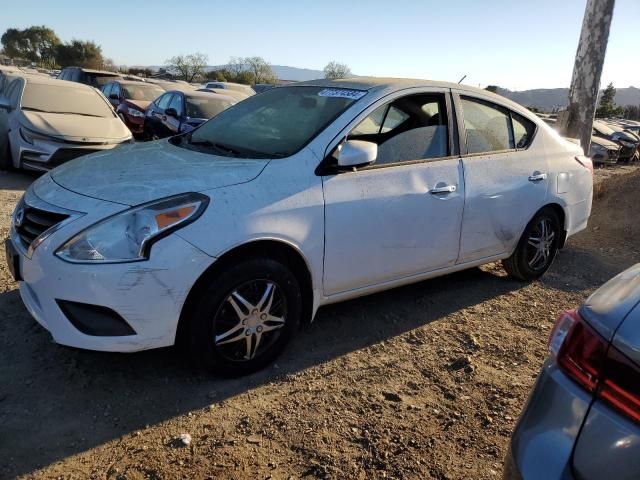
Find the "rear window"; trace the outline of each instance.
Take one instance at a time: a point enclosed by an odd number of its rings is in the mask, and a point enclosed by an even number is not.
[[[70,114],[75,114],[107,118],[115,116],[109,104],[106,103],[101,95],[96,91],[87,87],[77,88],[56,85],[27,83],[22,97],[21,108],[24,110],[32,110],[47,113]]]

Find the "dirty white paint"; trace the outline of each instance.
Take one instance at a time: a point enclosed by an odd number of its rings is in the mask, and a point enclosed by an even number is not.
[[[99,350],[130,351],[172,344],[183,303],[196,280],[220,255],[249,242],[270,239],[290,246],[301,254],[311,274],[315,311],[319,306],[474,266],[511,255],[525,226],[539,207],[555,202],[565,210],[569,236],[585,227],[591,208],[592,174],[575,160],[580,147],[565,141],[537,117],[515,103],[480,90],[449,84],[413,81],[375,81],[364,79],[357,82],[341,82],[344,87],[369,91],[296,155],[271,161],[222,158],[181,149],[163,140],[77,160],[41,178],[26,192],[50,204],[80,212],[76,219],[45,240],[30,259],[22,259],[25,281],[19,286],[27,307],[60,343]],[[439,91],[447,94],[451,89],[504,105],[537,123],[536,137],[529,149],[485,155],[452,157],[325,176],[316,175],[315,170],[323,157],[366,115],[383,103],[408,94]],[[133,204],[195,190],[210,196],[210,204],[200,219],[154,244],[149,261],[108,265],[68,264],[52,254],[61,244],[86,227]],[[56,306],[54,298],[104,305],[121,314],[138,333],[135,337],[88,337],[74,330]],[[430,195],[430,189],[450,185],[456,189],[444,195]],[[544,182],[529,182],[529,175],[546,173]],[[563,192],[556,190],[561,172]],[[331,82],[317,81],[321,86],[333,86]]]

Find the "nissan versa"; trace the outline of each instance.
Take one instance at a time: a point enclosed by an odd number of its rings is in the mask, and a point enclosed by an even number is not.
[[[360,78],[356,80],[315,81],[271,89],[242,101],[185,135],[86,156],[64,165],[41,177],[29,188],[15,209],[6,254],[28,311],[62,344],[88,349],[126,352],[184,343],[200,364],[227,375],[240,375],[261,368],[281,352],[301,321],[311,320],[320,306],[502,259],[506,272],[521,280],[537,279],[547,270],[568,237],[585,228],[592,206],[592,165],[577,146],[564,140],[531,112],[499,96],[478,89],[438,82]]]

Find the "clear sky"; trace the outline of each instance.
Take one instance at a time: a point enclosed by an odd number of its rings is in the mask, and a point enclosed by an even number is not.
[[[224,64],[232,56],[263,56],[269,63],[321,70],[330,59],[347,63],[355,74],[422,78],[456,81],[466,74],[465,83],[483,86],[495,84],[514,90],[534,88],[568,87],[586,0],[271,0],[267,1],[201,0],[112,0],[104,2],[65,0],[0,0],[0,33],[7,28],[44,24],[54,29],[63,41],[75,38],[94,41],[102,46],[103,53],[120,65],[161,65],[172,55],[198,51],[207,54],[211,65]],[[617,0],[601,85],[613,82],[617,87],[640,86],[640,0]]]

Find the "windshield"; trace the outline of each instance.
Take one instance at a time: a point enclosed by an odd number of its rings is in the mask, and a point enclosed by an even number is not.
[[[146,101],[152,101],[164,93],[164,90],[162,88],[152,85],[141,84],[139,85],[122,85],[123,93],[125,99],[133,100]]]
[[[212,95],[212,98],[194,97],[190,97],[186,96],[186,114],[188,117],[210,119],[233,105],[233,102],[223,98],[217,98]]]
[[[90,88],[84,87],[82,88],[44,84],[39,84],[27,83],[22,97],[21,108],[25,110],[30,110],[39,111],[47,113],[56,113],[75,114],[107,118],[114,116],[112,109],[103,99],[101,95],[96,91]]]
[[[302,148],[339,115],[357,100],[366,94],[365,91],[306,86],[276,88],[250,97],[218,115],[193,132],[188,142],[192,144],[223,146],[228,155],[233,154],[256,158],[273,158],[290,156]]]
[[[116,74],[113,75],[92,73],[88,72],[85,72],[88,84],[98,88],[102,87],[107,83],[120,76]]]

